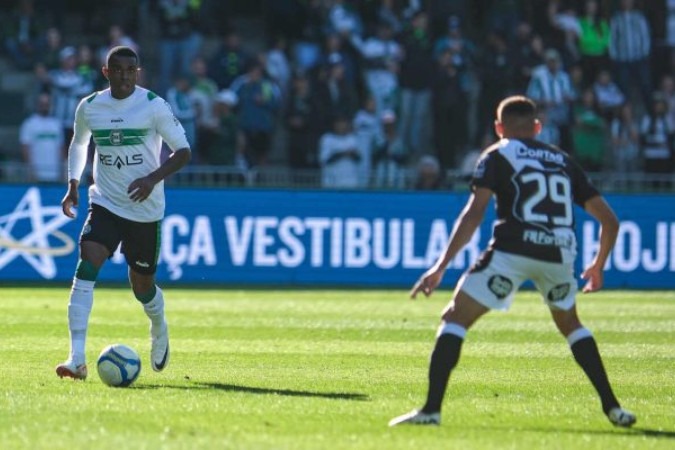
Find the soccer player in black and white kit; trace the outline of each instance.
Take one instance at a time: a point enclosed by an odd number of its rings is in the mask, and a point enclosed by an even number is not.
[[[483,219],[485,210],[494,194],[496,201],[497,220],[489,246],[479,259],[459,280],[453,299],[444,310],[435,345],[430,358],[427,399],[422,408],[392,419],[388,425],[411,424],[440,424],[441,407],[451,370],[456,366],[467,330],[484,314],[492,309],[507,310],[520,286],[526,280],[532,280],[549,308],[557,328],[568,341],[573,355],[588,377],[599,395],[603,410],[611,423],[617,426],[628,427],[636,423],[635,415],[621,407],[611,388],[593,334],[580,322],[575,305],[577,286],[574,274],[574,262],[576,255],[573,204],[579,205],[600,222],[600,245],[594,260],[582,273],[582,278],[588,280],[582,292],[594,292],[603,286],[603,268],[618,233],[618,221],[613,211],[590,182],[578,164],[560,149],[535,140],[541,128],[535,103],[527,97],[513,96],[503,100],[498,107],[495,128],[500,140],[483,151],[475,168],[470,198],[455,224],[445,251],[434,265],[423,274],[411,290],[412,299],[420,292],[428,296],[439,286],[448,264],[469,240]]]
[[[119,46],[109,50],[102,73],[109,80],[110,88],[92,94],[81,101],[76,110],[73,138],[69,148],[68,169],[68,190],[62,201],[62,212],[69,217],[75,217],[72,207],[79,204],[79,182],[86,164],[88,143],[92,137],[96,146],[93,171],[94,182],[89,189],[90,210],[79,241],[80,254],[70,294],[68,317],[71,345],[68,359],[56,367],[57,376],[83,380],[87,377],[85,346],[89,315],[92,308],[94,287],[101,266],[115,251],[120,244],[129,268],[129,279],[134,295],[142,304],[151,324],[151,365],[154,371],[162,371],[169,362],[169,342],[162,290],[154,282],[159,252],[161,224],[165,208],[163,180],[189,162],[191,153],[183,128],[165,101],[152,92],[136,85],[140,68],[138,55],[129,47]],[[174,153],[164,162],[159,161],[163,141]]]

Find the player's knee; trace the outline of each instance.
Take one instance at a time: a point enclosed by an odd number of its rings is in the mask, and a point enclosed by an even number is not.
[[[153,275],[143,275],[130,269],[130,284],[135,297],[140,303],[146,303],[152,300],[156,294],[157,288],[155,284],[155,280]]]
[[[450,318],[451,318],[455,310],[455,306],[454,302],[451,302],[443,311],[441,315],[441,321],[444,322],[450,322]]]
[[[469,315],[464,311],[460,308],[453,305],[448,307],[444,312],[441,317],[442,323],[453,323],[459,325],[465,329],[469,329],[473,324],[477,318]]]
[[[91,241],[85,241],[80,244],[81,259],[87,261],[91,263],[98,268],[100,268],[108,258],[111,253],[104,245],[97,242]]]
[[[553,318],[556,325],[558,329],[563,336],[567,336],[574,331],[578,329],[583,327],[583,326],[574,310],[567,311],[552,311]]]
[[[153,284],[149,288],[141,290],[137,290],[136,288],[133,288],[134,295],[136,299],[140,302],[144,304],[148,303],[153,300],[156,295],[157,291],[157,287]]]
[[[444,322],[458,324],[467,329],[468,329],[484,314],[490,310],[462,291],[459,291],[452,302],[446,307],[440,319]]]

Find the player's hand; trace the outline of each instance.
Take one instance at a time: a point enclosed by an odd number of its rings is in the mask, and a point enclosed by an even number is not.
[[[598,290],[603,287],[604,281],[603,268],[596,265],[591,265],[587,267],[581,275],[581,279],[588,280],[581,292],[588,293],[593,292]]]
[[[63,214],[72,219],[75,218],[75,213],[71,208],[79,206],[79,192],[76,188],[69,187],[68,191],[62,200],[61,205]]]
[[[142,202],[148,198],[152,192],[154,188],[155,184],[149,177],[143,177],[135,180],[128,186],[127,192],[131,200],[135,202]]]
[[[444,274],[444,270],[440,270],[433,268],[431,268],[421,276],[419,280],[415,284],[410,292],[410,298],[415,299],[418,293],[421,292],[428,298],[432,293],[438,286],[442,280]]]

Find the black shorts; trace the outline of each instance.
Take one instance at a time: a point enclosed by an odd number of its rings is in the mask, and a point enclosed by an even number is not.
[[[129,267],[136,272],[146,275],[153,275],[156,271],[161,239],[161,221],[151,222],[135,222],[116,215],[100,205],[94,204],[91,206],[80,237],[80,242],[91,241],[104,245],[109,251],[112,256],[121,242],[121,250]]]

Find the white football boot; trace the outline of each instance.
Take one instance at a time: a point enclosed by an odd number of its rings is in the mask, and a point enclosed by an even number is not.
[[[397,417],[393,419],[389,422],[389,426],[391,427],[403,424],[428,425],[440,425],[441,417],[439,412],[433,413],[428,414],[418,410],[414,410],[408,413]]]
[[[637,420],[636,415],[629,411],[619,407],[615,407],[610,410],[607,415],[610,422],[614,425],[620,427],[630,427],[635,424]]]
[[[168,331],[168,327],[165,321],[159,332],[155,333],[155,330],[151,328],[151,365],[154,371],[159,372],[168,366],[170,354]]]
[[[76,380],[80,380],[84,381],[88,377],[88,372],[86,364],[74,365],[76,364],[70,359],[58,365],[57,365],[55,370],[57,375],[61,378],[68,377]]]

